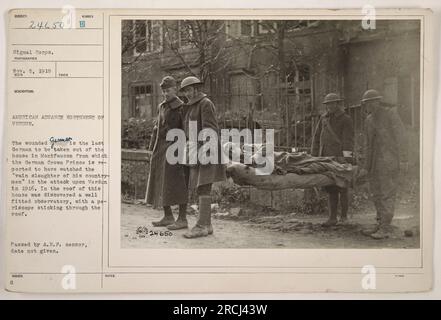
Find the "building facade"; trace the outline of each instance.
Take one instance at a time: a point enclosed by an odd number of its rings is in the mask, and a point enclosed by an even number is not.
[[[383,93],[386,102],[398,106],[404,122],[410,127],[419,129],[420,22],[409,20],[396,21],[377,20],[375,29],[364,30],[360,21],[291,20],[287,21],[250,21],[246,20],[228,21],[213,20],[189,21],[164,21],[124,20],[122,26],[122,121],[133,117],[151,119],[156,116],[157,106],[162,100],[159,84],[163,76],[172,75],[179,81],[189,75],[195,75],[203,79],[206,91],[216,105],[222,126],[239,128],[248,126],[250,118],[262,127],[275,129],[277,146],[308,148],[312,131],[316,120],[323,111],[322,100],[328,92],[337,92],[345,97],[345,106],[354,118],[356,130],[361,129],[363,120],[363,111],[360,105],[360,97],[367,88],[374,88]]]

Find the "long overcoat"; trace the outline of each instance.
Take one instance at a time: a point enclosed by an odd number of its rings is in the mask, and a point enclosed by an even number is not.
[[[371,114],[367,116],[365,123],[365,128],[366,136],[364,149],[365,157],[364,167],[372,176],[379,176],[392,174],[393,175],[398,173],[400,166],[400,161],[407,162],[408,153],[407,138],[404,126],[398,113],[396,107],[380,107],[375,117]]]
[[[211,100],[206,95],[201,93],[190,101],[188,101],[185,107],[184,130],[188,140],[190,137],[190,121],[196,122],[197,126],[197,136],[204,128],[209,128],[213,130],[217,133],[218,137],[217,146],[218,144],[218,164],[200,164],[198,160],[198,164],[190,167],[189,180],[189,189],[194,189],[202,185],[210,184],[216,182],[226,180],[226,169],[225,165],[221,163],[221,142],[215,107]],[[202,145],[199,142],[199,147]]]
[[[153,131],[151,143],[149,148],[152,152],[147,189],[146,202],[156,207],[167,206],[178,204],[185,204],[188,200],[187,184],[185,172],[186,168],[181,164],[170,164],[166,158],[166,153],[167,149],[174,141],[167,141],[166,136],[169,129],[182,129],[183,121],[183,116],[182,111],[183,101],[178,98],[169,101],[164,101],[159,105],[157,123]]]
[[[311,154],[314,156],[326,156],[343,157],[343,151],[353,151],[354,138],[354,134],[352,120],[349,115],[342,111],[338,111],[332,115],[327,113],[321,116],[315,130],[312,142],[312,147]]]

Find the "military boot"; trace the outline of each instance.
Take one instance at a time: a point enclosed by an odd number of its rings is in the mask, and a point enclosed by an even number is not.
[[[379,229],[379,224],[375,224],[361,230],[361,233],[366,236],[370,236],[371,234],[376,233]]]
[[[347,215],[349,208],[349,197],[348,190],[346,189],[342,189],[342,190],[340,193],[340,197],[341,215],[339,220],[339,224],[343,225],[347,225],[348,223],[348,219]]]
[[[392,227],[390,226],[391,225],[381,224],[376,232],[371,234],[370,237],[377,240],[380,240],[392,237],[393,233]]]
[[[381,214],[377,209],[376,222],[376,223],[369,226],[361,230],[361,233],[366,236],[370,236],[372,234],[377,232],[380,226],[381,222]]]
[[[333,226],[337,224],[337,220],[338,200],[338,193],[334,192],[330,192],[328,196],[328,197],[329,217],[327,221],[322,224],[323,227],[328,227]]]
[[[213,233],[213,228],[211,222],[211,196],[199,196],[199,217],[198,221],[194,227],[188,232],[183,236],[190,239],[191,238],[205,237]]]
[[[152,224],[155,227],[165,227],[174,223],[175,222],[172,211],[170,206],[164,206],[164,216],[161,220],[157,221],[153,221]]]
[[[183,204],[179,206],[179,214],[177,220],[172,224],[167,226],[167,229],[172,230],[188,229],[188,222],[186,216],[187,204]]]

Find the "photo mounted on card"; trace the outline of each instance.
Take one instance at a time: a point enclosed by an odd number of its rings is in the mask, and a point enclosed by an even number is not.
[[[8,98],[8,192],[7,196],[9,257],[8,264],[9,290],[32,291],[179,292],[293,292],[297,291],[394,292],[430,290],[432,282],[433,213],[432,168],[433,128],[432,71],[433,67],[431,10],[416,9],[380,9],[368,6],[355,10],[82,10],[70,7],[62,10],[14,10],[10,12]]]

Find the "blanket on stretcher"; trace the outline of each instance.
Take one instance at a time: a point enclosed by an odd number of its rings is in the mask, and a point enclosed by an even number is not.
[[[302,188],[319,187],[330,185],[336,185],[342,187],[349,187],[353,181],[358,168],[348,163],[339,163],[332,157],[315,157],[303,152],[274,152],[274,158],[266,157],[265,146],[254,146],[251,164],[244,164],[244,146],[240,147],[236,144],[234,145],[224,145],[224,152],[229,150],[228,154],[231,160],[233,160],[232,153],[240,153],[240,162],[231,162],[227,169],[228,175],[232,177],[234,182],[241,185],[251,185],[257,188],[266,189]],[[273,166],[273,172],[269,175],[256,175],[256,168],[260,166],[256,163],[262,163],[262,157],[269,161],[274,161]]]

